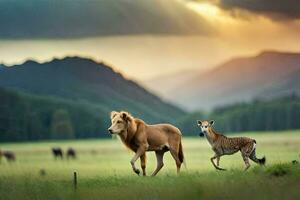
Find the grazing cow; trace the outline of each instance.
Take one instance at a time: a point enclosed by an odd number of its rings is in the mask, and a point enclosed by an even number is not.
[[[164,165],[163,161],[163,157],[165,152],[170,151],[170,152],[176,163],[177,169],[177,173],[179,173],[181,165],[184,161],[184,157],[182,145],[181,140],[181,133],[179,129],[169,124],[162,124],[150,125],[146,124],[142,119],[135,118],[128,113],[123,111],[119,112],[113,111],[110,116],[112,125],[108,130],[110,134],[116,134],[120,137],[122,142],[130,149],[136,153],[130,162],[133,170],[136,174],[140,175],[140,170],[135,166],[135,162],[140,158],[141,163],[141,167],[143,171],[143,175],[146,176],[146,151],[155,151],[156,156],[157,160],[157,166],[156,170],[152,173],[152,177],[156,175]]]
[[[67,153],[67,159],[72,158],[72,159],[76,159],[76,153],[75,149],[71,148],[68,148]]]
[[[219,170],[226,170],[219,167],[219,165],[220,157],[224,155],[231,155],[239,151],[241,151],[242,156],[246,166],[245,169],[246,170],[250,167],[249,158],[253,161],[261,165],[264,165],[266,160],[265,157],[258,159],[256,156],[256,141],[253,139],[245,137],[237,137],[229,138],[223,135],[218,133],[214,130],[212,126],[214,123],[214,121],[202,121],[198,120],[198,126],[200,127],[201,131],[200,136],[205,136],[212,147],[212,149],[215,153],[215,154],[211,159],[211,161],[214,167]],[[217,164],[215,164],[214,159],[217,159]]]
[[[56,160],[59,156],[62,160],[63,158],[63,152],[61,148],[59,147],[54,147],[53,149],[52,147],[52,152]]]
[[[16,161],[16,157],[14,152],[10,151],[1,151],[0,149],[0,160],[2,156],[5,157],[8,162],[12,162]]]

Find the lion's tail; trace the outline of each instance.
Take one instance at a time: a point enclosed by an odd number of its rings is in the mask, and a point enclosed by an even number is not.
[[[183,163],[186,168],[186,165],[183,152],[182,142],[180,140],[179,148],[178,157],[181,163]]]

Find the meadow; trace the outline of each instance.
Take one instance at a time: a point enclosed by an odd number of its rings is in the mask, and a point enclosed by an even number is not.
[[[133,155],[117,138],[65,141],[54,141],[11,143],[0,143],[0,149],[14,151],[17,156],[17,161],[11,164],[2,159],[0,166],[0,199],[56,199],[182,199],[287,199],[300,199],[300,164],[292,164],[293,159],[300,161],[300,131],[287,131],[283,132],[250,132],[237,135],[246,135],[255,138],[257,142],[257,157],[265,155],[267,159],[266,167],[261,167],[252,162],[251,167],[247,172],[243,172],[244,164],[240,153],[230,156],[221,157],[220,165],[228,171],[216,171],[209,160],[213,153],[208,143],[205,139],[197,137],[184,137],[183,144],[186,163],[186,169],[183,165],[181,173],[177,177],[175,164],[169,153],[165,153],[165,166],[156,177],[139,177],[132,172],[129,162]],[[51,147],[60,146],[65,150],[69,147],[76,148],[78,155],[78,160],[55,160],[51,152]],[[147,172],[149,176],[155,168],[156,164],[154,153],[148,152]],[[76,191],[73,186],[73,171],[78,173],[78,184]],[[46,174],[40,173],[42,169]]]

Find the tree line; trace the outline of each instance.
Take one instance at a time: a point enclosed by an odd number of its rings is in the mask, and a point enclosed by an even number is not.
[[[196,124],[196,120],[208,120],[212,119],[216,121],[216,129],[222,132],[258,131],[260,131],[300,129],[300,125],[299,121],[300,117],[300,98],[295,95],[290,96],[269,100],[255,100],[249,103],[239,103],[227,106],[217,108],[208,113],[200,112],[195,112],[185,116],[177,122],[183,133],[189,135],[196,135],[199,131]]]
[[[96,137],[105,137],[105,131],[107,128],[108,111],[104,110],[93,105],[68,101],[51,97],[45,97],[30,95],[15,91],[4,89],[0,89],[0,141],[17,141],[34,140],[57,139],[87,138]]]
[[[50,139],[96,138],[103,137],[110,137],[107,133],[107,128],[110,124],[109,114],[110,110],[104,109],[101,105],[97,106],[93,104],[85,103],[78,103],[50,96],[37,96],[19,92],[8,89],[0,89],[0,142],[9,141],[43,140]],[[209,113],[199,112],[190,113],[177,120],[174,124],[180,128],[184,135],[197,135],[199,131],[196,124],[196,120],[212,119],[216,121],[216,129],[222,132],[257,131],[276,130],[300,129],[300,98],[294,95],[292,96],[266,101],[257,100],[249,103],[240,103],[228,106],[217,108]]]

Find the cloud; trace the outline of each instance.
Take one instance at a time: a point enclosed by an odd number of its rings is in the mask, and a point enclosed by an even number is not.
[[[83,0],[43,0],[39,1],[35,0],[0,0],[0,38],[60,38],[91,37],[105,35],[151,34],[209,34],[212,30],[210,26],[201,17],[184,6],[184,4],[174,0],[163,1],[159,0],[93,0],[89,1]]]
[[[300,19],[300,4],[299,0],[219,0],[218,5],[224,9],[225,9],[233,11],[239,9],[246,10],[253,13],[260,14],[264,15],[274,20],[289,20]]]

